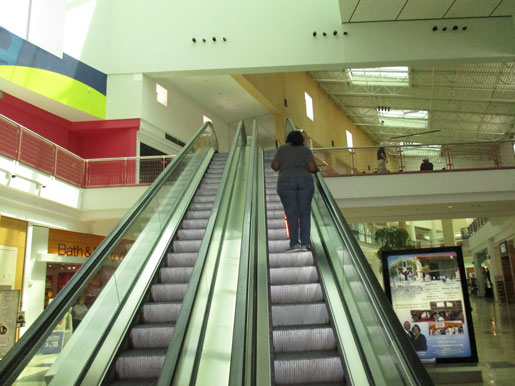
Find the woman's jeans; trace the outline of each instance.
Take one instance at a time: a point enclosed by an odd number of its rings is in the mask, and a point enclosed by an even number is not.
[[[286,214],[290,239],[290,246],[294,246],[299,244],[299,235],[301,245],[310,245],[310,224],[311,203],[314,192],[313,177],[291,177],[284,180],[278,181],[277,188],[277,192],[280,198]]]

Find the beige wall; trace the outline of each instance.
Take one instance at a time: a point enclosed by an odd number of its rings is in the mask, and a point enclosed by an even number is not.
[[[0,245],[8,246],[17,248],[17,255],[16,272],[14,290],[18,290],[21,292],[22,288],[25,252],[25,248],[27,233],[27,222],[3,216],[0,216]],[[20,300],[21,302],[21,295]]]
[[[334,146],[347,146],[346,129],[352,133],[354,146],[372,146],[376,145],[369,137],[349,120],[343,112],[306,72],[239,75],[233,76],[244,88],[267,108],[276,117],[277,137],[280,143],[284,143],[284,132],[286,118],[291,118],[297,127],[306,131],[313,141],[316,147],[331,147],[334,140]],[[313,98],[314,122],[307,118],[304,95],[305,91]],[[288,107],[283,106],[286,98]]]

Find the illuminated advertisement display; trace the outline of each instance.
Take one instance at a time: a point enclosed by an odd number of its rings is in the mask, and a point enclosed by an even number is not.
[[[408,337],[421,359],[436,358],[437,363],[474,363],[478,361],[462,254],[461,247],[443,247],[441,248],[417,249],[382,252],[383,272],[385,291],[391,302],[394,310]]]

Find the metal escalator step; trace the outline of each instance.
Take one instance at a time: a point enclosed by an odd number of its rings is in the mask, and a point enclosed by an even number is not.
[[[147,349],[145,350],[129,350],[121,354],[116,361],[116,373],[120,379],[141,379],[158,378],[160,374],[167,350],[168,349]]]
[[[200,240],[202,239],[205,232],[205,229],[201,229],[195,228],[197,229],[179,229],[177,232],[177,239],[180,240]]]
[[[269,253],[269,264],[270,268],[277,268],[282,267],[284,268],[289,267],[312,266],[314,262],[313,256],[311,252],[307,251],[308,252],[286,253]]]
[[[194,196],[192,202],[194,203],[198,203],[202,202],[204,203],[209,202],[213,203],[215,199],[216,196],[212,195],[214,196]]]
[[[287,225],[286,226],[286,222],[284,218],[276,219],[278,218],[274,219],[268,219],[267,221],[267,225],[268,229],[277,229],[279,228],[286,229]]]
[[[207,196],[205,195],[212,196],[216,196],[218,189],[219,188],[200,188],[196,191],[196,195]]]
[[[286,251],[289,247],[289,240],[269,240],[268,243],[268,249],[269,253],[282,253]]]
[[[275,353],[286,352],[321,351],[336,350],[337,347],[334,333],[331,327],[327,325],[314,325],[312,326],[298,326],[275,328],[273,331],[273,344]]]
[[[276,195],[268,195],[266,196],[266,200],[267,204],[269,202],[280,202],[280,198],[278,194],[274,194]]]
[[[188,219],[204,219],[209,218],[211,211],[212,210],[188,210],[185,215],[185,218]]]
[[[302,284],[315,283],[319,282],[319,277],[315,266],[305,266],[303,267],[272,268],[270,268],[270,285]]]
[[[181,223],[181,228],[184,229],[205,229],[207,226],[209,219],[191,219],[193,220],[184,219]]]
[[[126,379],[124,380],[119,380],[113,383],[109,384],[111,386],[156,386],[157,384],[157,379],[151,379],[147,380],[139,379]]]
[[[271,240],[287,240],[287,232],[285,228],[285,227],[281,228],[275,228],[268,229],[268,239]]]
[[[168,253],[166,259],[166,265],[170,267],[193,267],[197,258],[198,254],[197,252],[190,252],[188,253]]]
[[[172,283],[177,284],[184,283],[188,283],[190,279],[192,273],[193,267],[162,267],[159,271],[159,277],[161,283]]]
[[[314,283],[310,284],[282,285],[273,285],[270,287],[271,295],[270,294],[272,304],[281,304],[304,303],[310,303],[323,301],[323,294],[321,286],[319,283]]]
[[[172,245],[173,252],[198,252],[200,248],[201,242],[203,240],[175,240]]]
[[[271,210],[267,211],[267,218],[270,219],[284,219],[285,214],[284,211],[285,210]]]
[[[153,302],[151,303],[145,303],[141,308],[141,312],[142,318],[144,323],[172,323],[176,322],[183,302]]]
[[[337,351],[320,351],[320,352],[276,353],[274,363],[276,385],[297,385],[313,383],[313,384],[324,385],[328,382],[332,382],[344,384],[344,373],[341,361]]]
[[[211,210],[213,205],[212,203],[193,203],[189,206],[188,210]]]
[[[186,293],[188,285],[187,283],[183,284],[164,284],[158,283],[152,285],[150,289],[152,300],[156,302],[161,302],[180,301],[182,302]]]
[[[275,187],[269,187],[267,186],[265,190],[265,194],[268,196],[269,195],[275,195],[277,194],[276,189]]]
[[[131,344],[135,349],[156,348],[167,348],[170,342],[174,328],[174,324],[140,324],[132,327],[130,333],[130,338]]]
[[[267,210],[284,210],[283,207],[282,203],[279,201],[269,201],[266,206]]]
[[[325,303],[313,303],[311,304],[300,304],[278,305],[272,305],[272,324],[274,327],[279,326],[288,326],[314,324],[329,324],[329,317]]]

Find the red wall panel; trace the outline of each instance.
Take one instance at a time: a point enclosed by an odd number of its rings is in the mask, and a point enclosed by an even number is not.
[[[3,96],[0,100],[0,113],[36,133],[75,154],[83,158],[104,158],[137,156],[137,134],[140,124],[140,119],[78,122],[71,122],[3,92]]]

